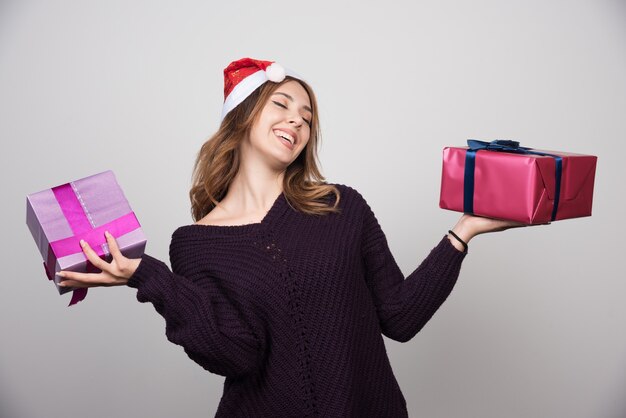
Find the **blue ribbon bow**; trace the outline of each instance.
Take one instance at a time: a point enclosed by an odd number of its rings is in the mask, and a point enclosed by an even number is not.
[[[473,214],[474,181],[474,177],[476,153],[481,150],[545,156],[554,157],[556,170],[555,175],[555,195],[551,221],[555,220],[558,208],[560,195],[562,172],[562,156],[535,151],[531,148],[521,147],[517,141],[505,140],[495,140],[491,142],[470,139],[466,141],[469,147],[466,153],[464,177],[464,212]]]

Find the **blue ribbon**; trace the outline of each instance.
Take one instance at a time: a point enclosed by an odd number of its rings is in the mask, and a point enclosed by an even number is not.
[[[556,172],[555,173],[555,195],[551,221],[555,220],[558,208],[560,195],[562,172],[562,164],[563,160],[561,156],[535,151],[530,148],[519,146],[519,142],[507,140],[495,140],[491,142],[487,142],[471,139],[467,141],[469,148],[466,153],[464,179],[464,212],[473,214],[474,182],[474,177],[476,153],[481,150],[545,156],[549,156],[555,159]]]

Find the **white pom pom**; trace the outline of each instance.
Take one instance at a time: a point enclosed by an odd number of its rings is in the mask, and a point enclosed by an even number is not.
[[[277,83],[282,81],[285,79],[286,75],[284,67],[277,63],[273,63],[267,67],[265,71],[268,79],[269,80]]]

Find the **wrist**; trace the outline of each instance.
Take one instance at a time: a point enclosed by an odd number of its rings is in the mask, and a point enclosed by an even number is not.
[[[451,243],[458,251],[466,253],[468,252],[468,246],[466,242],[459,237],[456,233],[451,230],[448,230],[448,233],[447,237],[448,239]]]
[[[470,215],[464,214],[457,223],[451,230],[453,232],[462,240],[467,244],[471,239],[477,235],[471,227],[469,221]]]

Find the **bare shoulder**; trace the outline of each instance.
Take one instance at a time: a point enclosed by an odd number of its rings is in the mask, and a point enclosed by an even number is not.
[[[206,215],[196,223],[200,225],[213,225],[220,226],[231,225],[234,221],[236,224],[236,220],[231,217],[222,209],[219,206],[214,208]]]
[[[206,215],[196,223],[200,225],[227,226],[235,226],[260,222],[262,218],[262,214],[251,214],[244,216],[234,216],[218,206],[214,208]]]

